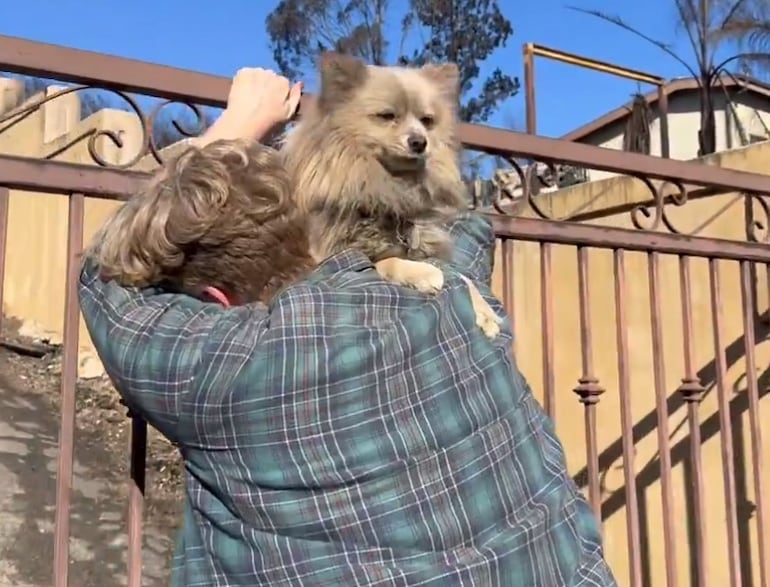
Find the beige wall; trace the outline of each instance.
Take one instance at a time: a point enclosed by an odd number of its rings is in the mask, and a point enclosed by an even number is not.
[[[634,426],[636,480],[640,502],[642,537],[646,545],[644,564],[652,585],[665,585],[660,473],[659,469],[647,259],[644,253],[626,253],[626,274],[631,383],[630,394]],[[612,252],[593,250],[590,254],[589,286],[595,375],[606,390],[598,405],[598,442],[607,556],[622,586],[628,584],[628,556],[616,347]],[[700,409],[705,486],[709,585],[728,585],[726,525],[714,366],[714,353],[707,260],[692,261],[695,367],[707,392]],[[751,504],[756,503],[753,487],[746,386],[746,372],[738,263],[720,262],[728,372],[726,386],[731,401],[740,534],[745,546],[743,585],[759,585],[756,516]],[[582,372],[575,247],[556,246],[552,260],[555,337],[556,425],[566,450],[570,470],[585,485],[585,428],[581,405],[573,391]],[[680,585],[689,585],[690,526],[693,520],[688,461],[689,448],[686,408],[676,391],[684,374],[678,259],[666,255],[661,259],[662,311],[666,393],[671,407],[667,424],[672,448],[677,562]],[[542,400],[543,380],[539,245],[520,242],[513,244],[512,319],[515,325],[517,362]],[[651,197],[639,180],[617,177],[539,196],[555,219],[625,206],[625,210],[589,222],[632,229],[628,208]],[[680,208],[669,206],[667,212],[679,230],[704,236],[744,240],[744,200],[731,194],[697,199]],[[764,171],[770,158],[770,143],[761,144],[712,156],[710,163],[738,169]],[[770,342],[765,321],[755,351],[761,392],[770,386]],[[768,282],[764,271],[758,285],[760,311],[767,312]],[[498,251],[494,288],[499,298],[503,296],[502,254]],[[770,422],[770,395],[760,400],[760,422]],[[763,442],[765,472],[770,466],[770,435],[765,432]]]
[[[751,142],[751,135],[767,138],[770,125],[770,98],[750,91],[741,92],[731,96],[731,108],[721,90],[717,90],[714,96],[716,129],[716,144],[718,152],[742,147]],[[700,126],[699,97],[696,91],[686,91],[673,94],[670,98],[668,114],[670,156],[675,159],[688,160],[696,158],[699,150],[698,133]],[[625,120],[610,124],[580,141],[593,145],[622,151],[625,127]],[[657,114],[657,110],[653,107],[653,117],[650,125],[651,155],[661,156],[660,129],[660,120]],[[589,170],[589,180],[597,181],[617,174],[600,170]],[[743,128],[743,137],[739,128]]]
[[[63,195],[43,194],[12,190],[10,194],[3,306],[3,316],[20,319],[22,334],[59,343],[62,339],[68,215],[68,198]],[[141,149],[142,137],[140,120],[131,113],[114,110],[101,110],[84,120],[80,120],[80,101],[76,92],[52,100],[11,126],[12,118],[1,126],[6,129],[0,133],[0,153],[37,158],[50,158],[59,161],[89,164],[94,163],[88,151],[88,140],[93,131],[107,129],[119,132],[124,147],[119,148],[106,137],[99,137],[96,142],[97,151],[111,164],[129,163]],[[87,243],[117,204],[113,201],[86,198],[83,241]],[[95,356],[82,318],[79,335],[80,347],[80,373],[84,376],[96,376],[104,371]],[[9,114],[21,88],[18,81],[0,78],[0,117]],[[150,157],[144,157],[135,168],[150,169],[156,164]],[[56,87],[49,87],[48,94],[61,90]],[[40,97],[35,95],[28,103]]]

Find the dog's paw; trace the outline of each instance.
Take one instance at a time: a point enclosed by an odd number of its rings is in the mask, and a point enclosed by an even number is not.
[[[476,319],[476,324],[488,338],[493,339],[497,337],[500,333],[500,324],[502,320],[483,297],[473,283],[466,279],[465,280],[469,288],[472,307],[474,311]]]
[[[375,263],[375,267],[380,276],[384,279],[400,285],[411,287],[423,293],[435,294],[444,286],[444,275],[440,269],[428,263],[408,260],[391,257]]]
[[[476,307],[474,304],[474,309],[476,316],[476,323],[488,338],[493,339],[497,337],[500,333],[500,319],[488,304],[484,300],[484,307]]]
[[[420,267],[411,268],[408,275],[402,285],[410,286],[423,293],[430,294],[434,294],[441,290],[444,285],[444,276],[442,271],[438,268],[427,263],[419,263]]]

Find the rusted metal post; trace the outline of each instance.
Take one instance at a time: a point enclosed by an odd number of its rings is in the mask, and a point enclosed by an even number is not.
[[[83,247],[84,195],[80,193],[74,193],[69,196],[68,240],[66,252],[67,258],[64,325],[63,332],[63,350],[61,376],[61,415],[59,435],[57,466],[55,532],[54,541],[54,587],[68,587],[69,553],[69,527],[71,494],[74,458],[75,413],[75,400],[78,364],[79,313],[77,287],[80,255]]]
[[[130,472],[128,526],[128,587],[142,587],[142,549],[143,543],[142,528],[146,479],[147,423],[140,417],[130,413],[131,422],[130,445]]]
[[[658,84],[658,111],[659,121],[660,143],[660,156],[664,158],[669,158],[670,156],[669,134],[668,121],[668,97],[664,84]]]
[[[4,296],[4,286],[5,264],[8,228],[8,216],[10,196],[8,188],[0,186],[0,334],[2,334],[2,324],[3,316],[2,312]]]
[[[536,110],[534,80],[534,61],[533,44],[527,43],[523,45],[524,65],[525,95],[526,121],[526,130],[528,134],[536,134]]]
[[[571,53],[527,42],[523,47],[527,133],[536,135],[536,120],[534,76],[534,60],[535,56],[543,57],[556,61],[600,72],[657,86],[659,94],[659,108],[661,143],[661,157],[669,158],[669,146],[667,112],[668,108],[667,96],[665,92],[665,79],[642,71],[620,66],[599,60],[585,57]]]

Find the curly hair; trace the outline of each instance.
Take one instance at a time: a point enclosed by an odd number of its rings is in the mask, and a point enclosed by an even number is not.
[[[202,147],[191,147],[172,159],[148,182],[145,189],[119,208],[96,235],[89,252],[98,264],[102,278],[112,279],[125,286],[144,287],[152,285],[162,285],[197,296],[207,286],[217,287],[242,303],[260,300],[267,301],[276,291],[297,279],[314,265],[309,255],[305,223],[294,202],[290,178],[277,151],[259,144],[243,141],[217,141]]]

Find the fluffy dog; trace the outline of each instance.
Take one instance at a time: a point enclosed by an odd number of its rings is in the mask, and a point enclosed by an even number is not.
[[[191,147],[169,159],[143,189],[115,212],[93,239],[88,255],[98,264],[102,278],[114,280],[126,287],[158,286],[228,305],[235,305],[259,301],[266,303],[281,289],[294,283],[317,265],[309,251],[307,221],[294,198],[291,180],[280,156],[274,149],[249,141],[217,141],[202,147]]]
[[[321,88],[317,100],[306,109],[295,129],[288,134],[282,152],[295,185],[294,192],[299,206],[307,216],[312,257],[320,260],[347,248],[358,248],[374,261],[380,276],[431,294],[444,286],[442,270],[421,260],[431,258],[449,259],[452,251],[451,238],[443,227],[466,206],[465,189],[459,167],[459,144],[456,136],[459,75],[455,64],[432,65],[416,68],[367,66],[362,60],[328,52],[319,59]],[[499,319],[472,283],[467,280],[478,324],[490,338],[499,334]]]

